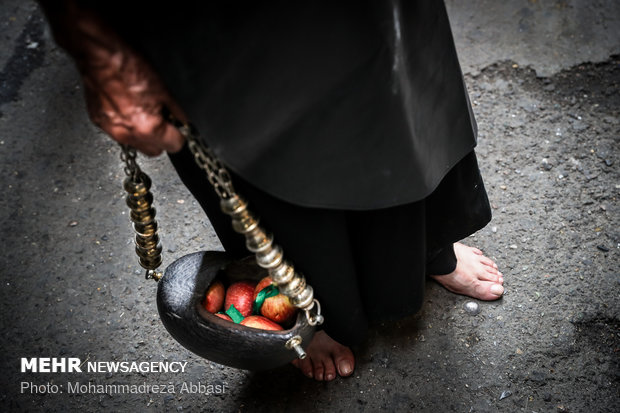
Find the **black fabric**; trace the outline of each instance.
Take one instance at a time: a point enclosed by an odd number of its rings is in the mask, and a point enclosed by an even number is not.
[[[449,253],[451,244],[483,227],[490,218],[490,210],[473,152],[476,130],[442,0],[393,1],[226,1],[186,2],[159,8],[151,2],[110,0],[105,2],[81,0],[92,7],[154,67],[207,142],[232,171],[235,185],[299,270],[303,271],[322,303],[328,333],[339,342],[350,345],[361,341],[370,321],[412,314],[422,303],[426,270],[449,267],[455,264]],[[239,256],[245,255],[242,238],[230,230],[230,219],[221,213],[216,195],[185,149],[171,158],[183,180],[204,208],[225,248]]]
[[[426,272],[427,275],[445,275],[449,274],[455,270],[457,263],[457,259],[455,254],[453,245],[449,245],[440,249],[435,255],[427,261]]]
[[[482,209],[486,196],[478,171],[475,155],[472,153],[454,167],[433,193],[424,200],[399,206],[369,211],[352,211],[301,207],[278,199],[258,189],[238,176],[233,175],[234,188],[249,201],[250,209],[260,217],[261,224],[274,234],[276,242],[283,247],[285,254],[306,277],[321,302],[326,321],[324,328],[331,337],[346,345],[356,344],[363,340],[370,322],[396,318],[415,313],[423,302],[425,275],[434,270],[445,271],[457,265],[451,244],[462,238],[465,231],[473,232],[485,225],[490,218],[488,202]],[[181,178],[205,210],[225,249],[241,258],[247,255],[242,237],[231,230],[230,218],[219,210],[219,200],[203,173],[195,164],[187,147],[170,157]],[[451,219],[441,220],[432,208],[457,200],[461,203],[457,218],[468,224],[464,227],[454,225]],[[472,191],[476,194],[464,196],[464,192]],[[462,202],[474,202],[473,206]]]
[[[420,200],[431,193],[450,169],[475,147],[475,124],[465,90],[445,8],[441,0],[392,1],[322,0],[309,2],[287,1],[220,1],[186,2],[159,8],[151,2],[109,0],[105,2],[81,0],[99,11],[121,35],[150,61],[213,150],[236,173],[267,193],[297,205],[360,210],[382,208]]]

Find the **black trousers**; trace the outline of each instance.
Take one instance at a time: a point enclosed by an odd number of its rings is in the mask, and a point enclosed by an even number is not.
[[[355,345],[365,338],[369,322],[406,316],[417,312],[422,304],[426,276],[451,273],[457,264],[452,244],[485,225],[490,218],[490,210],[473,152],[447,175],[435,192],[425,199],[409,204],[377,210],[357,211],[311,208],[295,205],[273,197],[232,173],[235,190],[249,201],[249,209],[259,216],[262,226],[274,234],[275,242],[283,247],[284,254],[305,276],[320,301],[325,318],[324,329],[332,338],[345,345]],[[205,211],[226,251],[240,258],[248,256],[243,237],[232,230],[229,216],[219,210],[219,200],[206,178],[204,171],[197,167],[186,146],[182,151],[170,157],[183,182],[189,189]]]

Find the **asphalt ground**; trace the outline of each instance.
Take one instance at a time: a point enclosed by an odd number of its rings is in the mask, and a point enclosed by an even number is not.
[[[619,249],[620,245],[618,149],[620,98],[619,15],[617,2],[555,1],[487,1],[447,2],[455,36],[480,131],[478,156],[494,214],[492,223],[468,240],[498,262],[505,277],[506,295],[501,301],[479,304],[479,314],[469,314],[464,307],[468,300],[429,282],[425,306],[417,316],[374,328],[366,345],[356,349],[357,366],[353,377],[323,384],[306,379],[290,366],[268,372],[254,373],[221,366],[193,355],[168,336],[157,315],[154,283],[145,281],[136,264],[122,183],[123,173],[118,147],[89,123],[84,108],[80,83],[70,60],[54,46],[35,3],[7,0],[0,7],[0,66],[0,167],[3,190],[0,200],[1,244],[0,410],[5,411],[364,411],[531,411],[612,412],[619,411]],[[191,251],[222,249],[207,220],[164,158],[138,160],[153,180],[166,264]],[[84,361],[188,362],[184,373],[20,373],[21,357],[77,357]],[[112,385],[171,385],[175,393],[98,394],[94,391],[69,393],[68,383]],[[48,386],[58,385],[60,393],[49,393]]]

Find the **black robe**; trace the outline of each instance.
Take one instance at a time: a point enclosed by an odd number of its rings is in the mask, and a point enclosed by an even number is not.
[[[149,60],[205,139],[227,166],[255,186],[283,200],[302,206],[359,210],[382,208],[420,200],[430,194],[449,170],[475,147],[476,128],[461,74],[444,4],[439,0],[395,1],[294,1],[240,2],[220,1],[180,2],[157,8],[150,2],[95,2],[100,14],[137,50]]]
[[[237,188],[283,248],[286,256],[304,273],[323,304],[326,331],[343,344],[355,344],[363,338],[369,321],[415,313],[422,303],[425,275],[452,271],[456,262],[451,244],[483,227],[490,219],[490,209],[474,155],[476,128],[461,74],[444,5],[438,0],[396,1],[359,1],[181,2],[158,9],[140,2],[95,2],[100,14],[154,67],[207,142],[232,171]],[[216,196],[186,150],[171,157],[181,177],[204,208],[227,251],[240,256],[246,253],[241,237],[231,231],[229,219],[220,213]]]

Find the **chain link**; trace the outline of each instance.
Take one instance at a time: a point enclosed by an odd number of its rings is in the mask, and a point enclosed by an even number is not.
[[[121,160],[125,163],[124,171],[126,175],[136,181],[141,177],[142,172],[139,166],[136,161],[137,153],[135,149],[125,144],[121,144],[122,151],[120,156]]]
[[[195,160],[199,167],[205,170],[208,179],[219,197],[223,199],[228,199],[235,195],[235,191],[232,182],[231,178],[228,172],[210,149],[206,147],[191,134],[183,135],[188,141],[189,150],[193,153]]]
[[[209,182],[213,187],[219,197],[223,199],[229,199],[236,195],[231,178],[228,172],[211,149],[204,145],[197,137],[198,134],[195,128],[190,124],[182,122],[174,117],[165,107],[162,115],[174,126],[188,142],[188,146],[193,155],[198,166],[205,171]]]
[[[222,210],[233,218],[233,228],[246,236],[246,246],[256,254],[257,263],[268,270],[273,279],[277,280],[272,274],[278,268],[285,268],[282,274],[286,274],[286,268],[293,270],[291,266],[283,262],[281,248],[272,244],[272,240],[265,235],[264,229],[260,228],[257,220],[247,209],[247,204],[239,195],[235,193],[230,174],[211,149],[206,146],[199,140],[197,130],[190,124],[181,122],[170,113],[166,111],[163,115],[171,124],[175,126],[186,140],[198,166],[205,171],[209,182],[220,198]],[[306,284],[303,276],[295,271],[292,280],[285,281],[283,286],[289,286],[291,292],[282,292],[293,300],[293,304],[304,311],[309,324],[313,326],[322,324],[323,318],[319,301],[313,298],[312,288]],[[261,247],[254,249],[250,247],[258,241]]]

